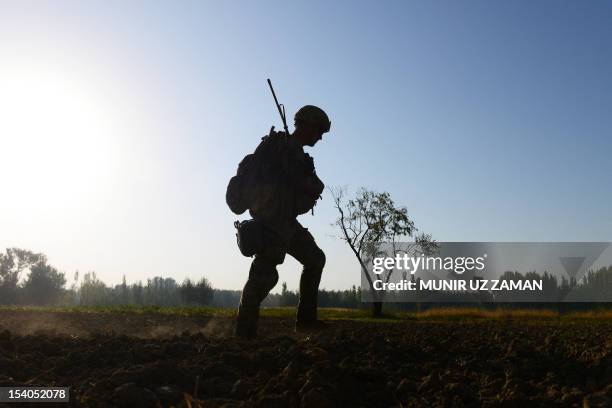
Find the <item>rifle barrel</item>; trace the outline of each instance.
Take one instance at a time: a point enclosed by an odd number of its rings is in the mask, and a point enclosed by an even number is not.
[[[281,117],[285,131],[287,136],[289,135],[288,127],[286,121],[286,117],[284,113],[284,105],[282,110],[280,105],[279,103],[270,79],[268,77],[267,81],[271,91],[277,107],[279,114]]]

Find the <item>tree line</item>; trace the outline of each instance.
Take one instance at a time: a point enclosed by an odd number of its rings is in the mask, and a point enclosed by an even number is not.
[[[65,274],[48,263],[47,257],[43,254],[17,248],[7,248],[0,256],[0,305],[79,306],[137,305],[142,306],[208,306],[230,308],[237,307],[240,301],[241,291],[233,290],[215,289],[205,277],[196,282],[186,278],[181,284],[172,278],[156,277],[128,285],[124,276],[121,284],[110,286],[101,281],[94,272],[85,273],[82,277],[76,272],[68,288]],[[612,295],[612,265],[595,271],[589,271],[580,281],[561,279],[549,274],[507,272],[499,278],[505,280],[543,279],[544,291],[537,296],[518,303],[504,303],[504,298],[491,299],[487,293],[483,293],[481,298],[472,298],[471,302],[458,298],[465,295],[454,293],[437,293],[435,302],[428,298],[431,294],[419,292],[413,302],[390,302],[386,307],[390,310],[414,311],[443,306],[476,306],[486,308],[499,306],[525,308],[560,308],[560,300],[566,300],[562,307],[569,310],[586,309],[609,306]],[[320,307],[334,307],[355,309],[371,307],[366,303],[362,303],[362,290],[359,286],[344,290],[319,290],[318,303]],[[299,300],[299,293],[288,289],[287,284],[283,282],[280,293],[270,293],[263,303],[264,307],[296,306]],[[583,302],[571,304],[574,297],[602,303]]]
[[[186,279],[180,283],[172,278],[156,277],[130,284],[126,282],[125,275],[121,284],[110,286],[98,278],[95,272],[89,272],[81,275],[76,271],[68,288],[66,274],[59,271],[48,263],[47,257],[43,254],[17,248],[7,248],[0,256],[0,305],[70,306],[74,305],[91,306],[124,305],[157,306],[195,306],[238,307],[242,291],[214,289],[208,280],[204,277],[197,281]],[[350,289],[342,291],[321,290],[319,294],[319,305],[323,307],[361,308],[361,290],[354,286]],[[297,305],[299,294],[287,289],[287,285],[283,282],[281,294],[269,294],[262,305],[268,307],[291,306]]]
[[[86,306],[107,305],[122,305],[126,304],[168,306],[191,305],[208,305],[212,302],[214,290],[205,276],[196,282],[186,279],[180,284],[171,278],[155,277],[147,280],[146,284],[139,282],[128,285],[124,276],[121,285],[108,286],[96,276],[95,272],[84,273],[82,280],[77,271],[70,287],[66,287],[67,280],[65,274],[48,264],[47,257],[43,254],[17,248],[7,248],[0,256],[0,305],[35,305],[40,306],[63,305],[82,305]],[[22,280],[24,274],[28,275]]]

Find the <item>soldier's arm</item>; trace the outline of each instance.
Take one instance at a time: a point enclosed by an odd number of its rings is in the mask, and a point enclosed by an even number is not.
[[[306,194],[315,197],[321,195],[324,189],[324,185],[320,179],[315,175],[302,178],[300,185],[301,190]]]
[[[300,160],[299,165],[292,166],[293,170],[292,175],[293,179],[292,181],[293,185],[297,186],[299,191],[309,196],[315,197],[319,197],[322,192],[323,192],[324,186],[320,179],[317,176],[314,168],[314,164],[312,159],[308,154],[304,155],[304,160]]]

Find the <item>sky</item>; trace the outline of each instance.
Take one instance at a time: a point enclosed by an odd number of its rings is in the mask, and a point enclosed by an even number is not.
[[[118,1],[1,1],[0,16],[0,248],[19,247],[42,253],[71,280],[75,271],[93,271],[108,284],[118,284],[125,274],[128,284],[156,276],[198,279],[205,275],[216,288],[241,289],[247,277],[250,259],[240,256],[235,243],[234,219],[224,200],[225,188],[243,156],[253,151],[272,125],[282,126],[265,79],[270,77],[289,117],[302,105],[313,104],[324,108],[332,120],[331,130],[309,153],[314,157],[318,175],[328,187],[344,186],[351,195],[360,187],[389,192],[396,204],[405,206],[418,229],[439,241],[612,241],[612,218],[609,213],[612,179],[612,2],[536,1],[384,1],[265,1],[124,2]],[[299,217],[328,256],[320,287],[339,290],[359,283],[359,267],[333,224],[337,216],[327,192],[313,214]],[[298,288],[300,265],[289,257],[278,271],[290,289]]]

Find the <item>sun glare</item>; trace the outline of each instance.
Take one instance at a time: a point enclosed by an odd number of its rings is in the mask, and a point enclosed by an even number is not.
[[[95,93],[95,87],[69,75],[42,68],[35,69],[9,70],[0,67],[0,147],[1,151],[0,168],[6,193],[13,198],[9,201],[21,209],[27,208],[32,209],[42,205],[46,208],[66,208],[71,203],[78,206],[87,201],[107,186],[116,167],[116,132],[118,127],[108,109]]]

